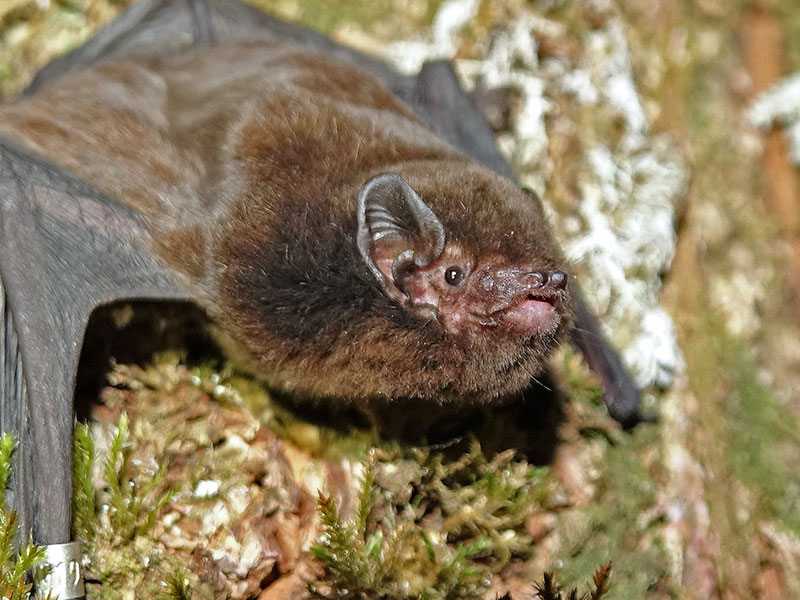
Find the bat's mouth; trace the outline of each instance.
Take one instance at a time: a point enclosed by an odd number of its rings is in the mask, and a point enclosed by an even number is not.
[[[560,303],[561,299],[559,295],[555,293],[549,293],[537,291],[529,291],[526,293],[519,294],[506,305],[492,314],[503,314],[517,309],[521,306],[531,303],[535,306],[540,306],[546,309],[547,307],[556,308]]]
[[[504,326],[524,334],[549,333],[556,329],[561,319],[560,314],[557,308],[562,300],[558,294],[528,292],[517,296],[501,306],[495,306],[483,316],[475,315],[481,326],[494,328]]]
[[[508,308],[503,311],[501,316],[503,323],[513,329],[523,333],[546,333],[555,330],[560,321],[560,315],[556,309],[559,299],[556,295],[548,295],[533,293],[528,293],[517,298]]]
[[[555,307],[559,299],[556,295],[548,295],[532,293],[527,293],[524,297],[520,302],[532,301],[539,302],[547,303]]]

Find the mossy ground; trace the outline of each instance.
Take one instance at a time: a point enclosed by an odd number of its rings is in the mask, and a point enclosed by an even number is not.
[[[92,465],[82,457],[76,460],[75,530],[87,546],[89,587],[95,598],[122,598],[126,589],[158,597],[171,574],[182,568],[195,597],[251,597],[300,573],[317,584],[310,588],[321,597],[332,598],[472,598],[482,596],[491,577],[531,557],[534,545],[527,527],[530,519],[546,510],[551,487],[546,468],[533,467],[510,450],[486,458],[476,441],[466,445],[466,452],[449,450],[450,459],[442,451],[381,440],[368,431],[341,432],[301,421],[274,401],[262,387],[229,372],[202,367],[189,369],[172,355],[164,355],[148,368],[117,366],[109,376],[113,386],[105,389],[91,429],[79,428],[76,456],[100,456]],[[305,580],[298,580],[296,594],[306,593]]]
[[[559,449],[548,474],[517,457],[505,457],[514,493],[532,495],[500,536],[493,525],[506,508],[487,501],[489,484],[464,505],[473,507],[474,519],[461,515],[462,530],[445,540],[430,533],[460,509],[444,509],[442,498],[465,484],[422,475],[459,460],[450,456],[433,469],[432,454],[386,444],[363,430],[350,433],[311,424],[283,411],[256,382],[210,369],[195,372],[165,357],[146,369],[119,366],[104,394],[93,431],[100,456],[108,456],[107,441],[122,409],[130,415],[126,480],[136,487],[166,464],[165,478],[140,507],[155,508],[167,488],[175,493],[145,535],[122,541],[104,508],[92,547],[92,578],[115,584],[91,588],[98,597],[123,597],[132,592],[179,597],[187,584],[194,598],[261,595],[264,600],[305,593],[305,580],[319,580],[323,594],[338,575],[310,557],[321,526],[315,506],[317,487],[332,495],[350,534],[360,535],[367,583],[395,591],[402,581],[381,571],[378,549],[412,531],[402,547],[438,569],[462,547],[460,583],[477,586],[487,599],[511,589],[515,600],[529,596],[532,582],[554,567],[563,585],[587,585],[595,568],[609,560],[615,564],[608,598],[787,598],[800,596],[800,466],[797,389],[800,384],[796,284],[789,275],[790,252],[781,223],[771,212],[762,159],[763,139],[744,119],[753,81],[741,58],[741,30],[751,5],[715,0],[642,3],[621,1],[638,86],[654,129],[671,133],[686,157],[692,177],[685,211],[680,222],[677,255],[661,298],[676,322],[687,368],[670,391],[652,393],[661,406],[661,422],[622,434],[605,415],[594,380],[568,349],[553,361],[558,380],[569,395]],[[0,93],[10,97],[50,58],[82,42],[126,4],[95,0],[56,3],[8,0],[0,5]],[[366,48],[379,48],[387,39],[406,37],[430,22],[436,3],[263,1],[258,4]],[[465,34],[461,54],[478,57],[493,28],[525,6],[523,2],[483,3],[477,23]],[[759,6],[777,16],[785,31],[786,70],[800,69],[800,9],[794,2],[776,0]],[[351,521],[365,464],[375,469],[378,509],[367,527]],[[592,24],[570,3],[550,3],[547,15],[578,37]],[[418,568],[410,585],[424,591],[438,570]],[[98,475],[93,482],[99,506],[108,506],[109,482]],[[471,456],[468,471],[476,474],[498,456]],[[395,489],[379,476],[383,468],[413,485]],[[567,179],[577,157],[566,153],[556,166]],[[575,111],[578,131],[593,116]],[[609,121],[605,136],[617,136],[616,124]],[[267,532],[257,540],[243,534],[248,530]]]

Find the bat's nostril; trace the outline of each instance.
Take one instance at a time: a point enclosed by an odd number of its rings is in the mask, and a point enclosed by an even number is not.
[[[550,286],[556,289],[563,289],[566,287],[568,278],[564,272],[560,271],[554,271],[549,278],[549,282]]]
[[[540,272],[531,272],[526,275],[527,280],[532,286],[536,288],[540,288],[546,285],[547,281],[547,274]]]

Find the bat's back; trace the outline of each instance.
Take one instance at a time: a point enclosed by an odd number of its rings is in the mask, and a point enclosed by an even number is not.
[[[234,187],[242,178],[235,160],[244,129],[259,121],[258,128],[288,142],[311,133],[313,121],[340,118],[343,145],[348,139],[343,125],[352,118],[373,119],[372,130],[395,130],[395,134],[425,146],[444,148],[422,125],[418,118],[378,81],[356,67],[300,48],[292,43],[262,42],[240,45],[194,49],[176,57],[125,61],[67,74],[28,97],[0,108],[0,132],[16,139],[60,165],[65,166],[118,201],[136,210],[158,229],[171,229],[183,225],[190,214],[216,215],[234,197],[245,192]],[[352,147],[368,149],[371,140],[360,139]]]

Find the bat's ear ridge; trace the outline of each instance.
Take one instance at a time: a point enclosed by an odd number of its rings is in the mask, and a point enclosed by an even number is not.
[[[362,257],[387,294],[394,299],[402,299],[403,294],[398,279],[400,273],[410,268],[428,266],[440,256],[445,246],[445,232],[443,226],[434,212],[401,176],[391,173],[384,173],[374,177],[364,184],[358,195],[357,212],[358,229],[357,244]]]

